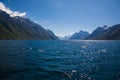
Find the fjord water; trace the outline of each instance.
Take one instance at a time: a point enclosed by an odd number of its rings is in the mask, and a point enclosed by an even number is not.
[[[46,40],[42,41],[36,40],[1,40],[0,43],[0,80],[120,80],[120,41],[103,41],[105,40],[95,41],[58,41]]]

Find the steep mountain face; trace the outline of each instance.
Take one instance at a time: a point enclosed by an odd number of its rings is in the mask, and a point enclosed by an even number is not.
[[[10,17],[9,14],[6,13],[0,10],[0,39],[36,39],[45,40],[52,39],[56,39],[54,35],[49,34],[49,32],[39,25],[33,22],[26,18],[18,17]]]
[[[106,28],[107,30],[107,26],[105,24],[103,27],[99,27],[95,29],[92,33],[93,34],[91,34],[86,38],[89,39],[96,37],[100,34],[102,34],[102,33]]]
[[[51,30],[47,29],[47,31],[50,35],[52,37],[57,40],[60,40],[58,38]]]
[[[87,36],[88,38],[89,33],[85,31],[80,31],[75,33],[68,39],[77,39],[82,40],[86,38]]]
[[[120,40],[120,24],[116,24],[118,25],[115,25],[111,27],[103,26],[105,27],[100,27],[93,31],[94,32],[85,39],[89,39],[93,40],[91,39],[96,40]]]

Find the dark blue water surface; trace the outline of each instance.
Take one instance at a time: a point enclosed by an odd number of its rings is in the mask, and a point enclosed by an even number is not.
[[[120,80],[120,41],[48,41],[30,40],[1,40],[0,43],[0,80]]]

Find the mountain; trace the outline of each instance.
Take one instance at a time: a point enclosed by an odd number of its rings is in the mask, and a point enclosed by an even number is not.
[[[59,39],[51,30],[47,29],[47,31],[50,35],[52,37],[57,40],[59,40]]]
[[[70,36],[71,35],[67,35],[63,37],[59,36],[56,36],[61,40],[69,40]]]
[[[0,11],[0,39],[21,39],[19,40],[24,39],[36,39],[43,40],[56,39],[56,37],[57,36],[53,35],[53,33],[51,34],[45,29],[39,25],[26,18],[20,17],[10,17],[10,15],[5,12],[1,10]]]
[[[95,40],[120,40],[120,24],[116,24],[118,25],[113,25],[112,27],[104,26],[103,27],[99,27],[92,32],[93,33],[89,35],[86,39]]]
[[[69,39],[77,39],[82,40],[86,38],[87,36],[88,38],[89,33],[86,31],[81,31],[80,29],[80,31],[73,34]]]
[[[92,33],[93,34],[91,34],[86,38],[89,39],[96,37],[100,34],[102,34],[102,33],[107,27],[105,24],[103,27],[99,27],[95,29]]]

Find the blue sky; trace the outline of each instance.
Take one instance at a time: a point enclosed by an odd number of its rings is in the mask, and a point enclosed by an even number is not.
[[[110,26],[115,24],[119,24],[120,22],[120,0],[0,0],[0,2],[5,3],[3,4],[11,9],[11,10],[16,11],[22,12],[26,12],[26,17],[31,19],[31,20],[36,22],[41,25],[45,28],[47,29],[51,29],[56,35],[60,36],[64,36],[72,33],[77,32],[80,30],[82,30],[86,31],[91,32],[96,28],[100,26],[106,25]]]

